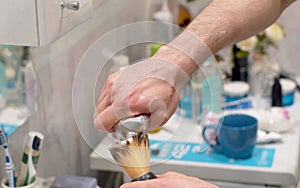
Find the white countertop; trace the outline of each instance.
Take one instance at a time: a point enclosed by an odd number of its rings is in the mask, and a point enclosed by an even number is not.
[[[294,127],[292,131],[283,134],[283,138],[282,142],[278,143],[262,145],[258,145],[257,148],[275,151],[271,165],[266,167],[234,164],[223,163],[199,162],[185,160],[163,159],[151,158],[151,170],[156,173],[163,173],[169,171],[176,171],[187,175],[199,177],[203,179],[217,181],[234,182],[261,185],[296,185],[299,175],[299,154],[300,134],[299,127]],[[201,133],[202,135],[202,127],[193,123],[191,120],[181,119],[178,116],[174,115],[158,133],[150,134],[150,140],[169,142],[178,142],[198,144],[203,143]],[[108,148],[114,144],[113,140],[108,134],[101,142],[90,155],[90,167],[95,170],[114,171],[122,171],[120,167],[116,164],[109,153]]]

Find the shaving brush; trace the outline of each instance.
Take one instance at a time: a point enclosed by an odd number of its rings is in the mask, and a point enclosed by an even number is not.
[[[140,181],[152,179],[157,178],[150,170],[150,146],[148,136],[146,132],[125,131],[126,135],[122,136],[126,139],[119,140],[114,146],[110,148],[110,152],[114,159],[122,168],[130,178],[134,181]],[[124,124],[121,124],[122,127],[119,129],[124,129]],[[133,122],[138,123],[141,121],[135,121]]]

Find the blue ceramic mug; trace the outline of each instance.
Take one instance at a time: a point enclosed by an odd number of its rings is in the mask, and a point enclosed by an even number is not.
[[[258,124],[257,119],[251,116],[243,114],[233,114],[225,116],[219,120],[219,125],[215,126],[216,125],[208,125],[204,127],[202,133],[204,140],[214,151],[223,153],[227,156],[231,158],[246,158],[251,157],[256,143]],[[215,144],[210,142],[206,135],[206,130],[212,129],[215,133],[217,135]]]

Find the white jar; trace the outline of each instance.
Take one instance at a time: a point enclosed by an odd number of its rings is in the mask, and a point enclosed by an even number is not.
[[[239,81],[235,81],[224,84],[224,86],[225,98],[226,102],[231,102],[235,101],[248,97],[249,92],[250,88],[249,84],[245,82]]]
[[[224,84],[225,105],[223,108],[227,110],[245,109],[252,108],[252,101],[248,96],[250,90],[250,86],[248,83],[241,81],[235,81],[231,82]]]

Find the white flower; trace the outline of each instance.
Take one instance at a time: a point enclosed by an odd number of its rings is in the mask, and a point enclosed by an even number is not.
[[[274,23],[265,30],[265,33],[268,38],[274,42],[276,42],[280,40],[285,36],[285,32],[283,28],[278,23]]]
[[[255,46],[256,47],[258,40],[256,36],[253,36],[237,43],[237,47],[238,47],[243,51],[250,51],[254,50]]]

